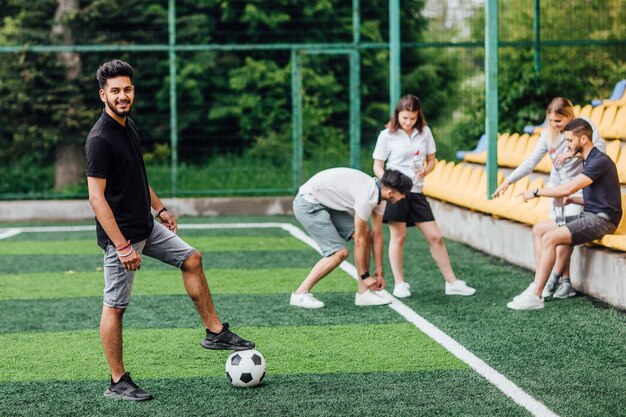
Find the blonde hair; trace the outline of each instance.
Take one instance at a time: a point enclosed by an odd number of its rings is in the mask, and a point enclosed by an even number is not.
[[[559,115],[567,118],[571,120],[575,118],[574,108],[570,100],[563,97],[557,97],[552,100],[547,107],[546,112],[546,118],[551,114]],[[550,123],[547,123],[546,132],[547,130],[547,141],[549,145],[553,147],[557,145],[560,134]]]

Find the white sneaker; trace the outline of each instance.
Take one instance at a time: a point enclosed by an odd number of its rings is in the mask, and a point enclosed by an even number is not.
[[[507,308],[514,310],[536,310],[544,308],[544,300],[536,295],[534,292],[529,292],[526,290],[507,304]]]
[[[553,275],[551,275],[546,283],[542,292],[542,298],[546,299],[551,297],[554,295],[557,288],[559,279]]]
[[[369,290],[368,290],[363,293],[356,293],[355,298],[355,305],[362,306],[375,306],[391,304],[389,300],[380,296]]]
[[[530,282],[532,283],[526,288],[528,289],[525,290],[520,294],[514,297],[513,300],[514,301],[521,298],[526,296],[529,294],[533,294],[535,291],[535,286],[534,282]]]
[[[573,297],[577,294],[576,293],[571,284],[571,282],[568,278],[568,280],[563,280],[558,287],[554,293],[553,298],[558,299],[563,299]]]
[[[403,283],[396,284],[393,291],[393,296],[397,297],[398,298],[407,298],[411,296],[410,285],[405,282],[401,282]]]
[[[308,292],[303,293],[299,294],[292,293],[290,300],[290,305],[304,308],[315,309],[323,308],[325,305],[323,302],[315,298],[312,294]]]
[[[445,295],[456,295],[469,296],[474,295],[476,291],[474,288],[470,287],[462,280],[457,280],[451,284],[447,282],[445,284]]]

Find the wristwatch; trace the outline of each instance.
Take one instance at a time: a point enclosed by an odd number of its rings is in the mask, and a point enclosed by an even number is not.
[[[533,190],[533,195],[535,198],[538,197],[539,188],[537,188]]]
[[[364,280],[370,277],[370,275],[369,271],[364,272],[366,273],[361,274],[360,278],[362,279],[360,280]]]

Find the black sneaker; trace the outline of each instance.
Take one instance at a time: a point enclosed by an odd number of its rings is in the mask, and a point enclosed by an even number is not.
[[[126,372],[117,383],[114,383],[112,379],[108,389],[104,393],[104,397],[113,398],[124,400],[139,401],[149,400],[153,398],[151,394],[143,390],[131,380],[130,373]]]
[[[254,348],[255,346],[254,342],[243,339],[234,333],[230,331],[228,323],[223,323],[223,330],[218,334],[211,332],[207,329],[206,332],[206,337],[200,343],[202,347],[215,350],[246,350]]]

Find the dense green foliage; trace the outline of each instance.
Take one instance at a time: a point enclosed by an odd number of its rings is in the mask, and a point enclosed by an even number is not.
[[[171,191],[171,173],[163,169],[170,159],[170,89],[167,51],[125,52],[124,45],[168,45],[168,1],[144,0],[79,0],[77,9],[55,17],[60,0],[6,0],[0,10],[0,45],[120,45],[119,51],[79,51],[78,75],[70,78],[66,62],[58,52],[13,52],[0,55],[0,196],[12,193],[42,195],[55,189],[55,164],[62,164],[55,153],[64,143],[80,147],[101,110],[94,74],[98,66],[114,57],[129,61],[135,68],[136,101],[133,117],[142,131],[148,165],[160,175],[159,193]],[[200,51],[191,49],[177,52],[179,190],[181,194],[214,190],[249,190],[256,187],[248,179],[262,178],[259,190],[287,190],[293,188],[290,50],[258,49]],[[181,0],[176,2],[176,44],[185,45],[335,44],[352,42],[352,2],[336,0],[257,0],[253,1]],[[613,83],[624,76],[624,47],[543,46],[541,73],[534,72],[532,47],[526,45],[500,48],[500,131],[521,130],[525,124],[542,122],[544,105],[555,95],[565,95],[578,103],[609,94]],[[439,157],[450,158],[456,149],[470,147],[484,130],[482,48],[417,48],[411,46],[402,49],[402,92],[421,96],[427,119],[435,131]],[[303,53],[304,180],[320,168],[349,164],[349,65],[347,56]],[[361,108],[363,155],[368,155],[389,114],[388,91],[388,0],[360,2],[361,42],[380,45],[361,49]],[[542,2],[542,39],[624,40],[625,13],[618,0],[566,2],[556,9]],[[484,20],[482,6],[462,5],[467,17],[448,25],[447,20],[453,9],[434,14],[425,9],[425,0],[410,0],[401,2],[401,34],[403,42],[438,41],[482,41]],[[502,41],[532,41],[532,0],[503,4],[499,14]],[[240,168],[223,184],[212,181],[214,174],[235,165]],[[66,195],[86,192],[82,175],[78,184],[63,189]],[[65,28],[69,38],[53,30],[56,24]],[[363,168],[369,171],[372,162],[365,156]]]
[[[66,70],[57,54],[24,52],[4,55],[0,65],[0,90],[5,98],[0,109],[0,159],[2,163],[0,193],[51,191],[54,183],[52,172],[55,147],[62,142],[81,144],[101,109],[94,77],[95,70],[104,61],[114,58],[127,59],[136,69],[136,105],[133,116],[143,130],[148,161],[163,164],[169,156],[169,83],[166,52],[80,52],[80,77],[66,82]],[[217,157],[221,166],[238,156],[245,156],[259,167],[270,166],[288,177],[282,182],[291,188],[291,81],[290,52],[283,50],[253,50],[249,51],[180,52],[177,59],[179,150],[180,161],[193,167],[182,172],[209,171],[207,163]],[[352,4],[338,0],[294,2],[290,0],[246,2],[178,1],[176,5],[177,44],[343,43],[352,41]],[[348,60],[345,56],[303,55],[304,155],[306,160],[318,160],[312,167],[348,164]],[[117,44],[167,44],[167,2],[132,0],[100,1],[79,1],[79,9],[61,18],[76,44],[104,45]],[[430,108],[429,119],[436,120],[444,114],[458,76],[449,68],[450,57],[425,53],[404,54],[405,90],[419,93]],[[48,0],[34,3],[12,0],[0,12],[0,45],[63,44],[68,40],[50,36],[58,1]],[[363,138],[371,144],[388,118],[388,52],[382,48],[361,53]],[[379,0],[362,5],[361,41],[366,42],[384,42],[387,34],[387,1]],[[407,2],[402,11],[403,38],[418,41],[426,25],[421,13],[423,0]],[[51,167],[44,175],[39,168],[43,166]],[[181,176],[180,183],[190,182]]]
[[[591,0],[583,1],[561,2],[557,8],[548,2],[541,2],[541,41],[567,40],[572,41],[606,41],[608,45],[574,45],[570,46],[544,45],[540,51],[540,72],[536,71],[534,65],[534,50],[531,46],[499,47],[498,80],[499,108],[499,132],[521,132],[526,125],[539,124],[544,121],[546,105],[556,96],[568,97],[574,104],[586,104],[595,98],[608,98],[616,82],[626,77],[626,49],[623,44],[610,45],[610,41],[625,41],[626,29],[623,24],[626,17],[626,10],[620,0]],[[499,12],[499,37],[502,42],[532,41],[534,37],[533,28],[533,0],[524,0],[501,5]],[[475,97],[468,105],[452,136],[460,138],[466,149],[472,148],[476,140],[484,131],[484,87],[482,83],[463,82],[463,94]],[[471,19],[472,39],[481,39],[484,35],[484,11],[478,8]],[[482,50],[471,55],[475,62],[483,64],[484,56]]]

